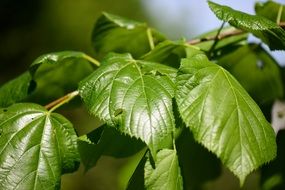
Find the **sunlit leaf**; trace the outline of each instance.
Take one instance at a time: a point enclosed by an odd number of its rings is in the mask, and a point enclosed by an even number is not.
[[[285,49],[285,31],[275,23],[261,16],[258,16],[252,15],[235,10],[227,6],[224,6],[208,1],[209,5],[211,9],[215,14],[218,18],[229,23],[231,25],[238,28],[248,32],[250,32],[260,39],[269,46],[271,50],[280,50]]]
[[[176,69],[163,65],[155,63],[135,60],[128,54],[110,54],[107,58],[102,61],[102,66],[80,83],[79,90],[81,96],[90,112],[100,118],[111,126],[115,127],[122,132],[134,137],[139,138],[147,144],[154,154],[158,150],[172,143],[172,134],[175,127],[172,109],[172,99],[174,95],[174,84],[173,80],[176,75]]]
[[[62,174],[74,171],[78,166],[79,156],[77,150],[77,137],[71,123],[62,116],[54,113],[50,113],[41,106],[34,104],[15,104],[10,107],[0,110],[0,128],[1,132],[0,139],[0,189],[60,189],[60,179]]]
[[[178,161],[177,152],[174,150],[166,149],[162,149],[164,150],[159,151],[157,155],[157,159],[154,166],[153,166],[149,157],[147,161],[146,160],[145,169],[144,167],[145,184],[145,188],[151,190],[155,189],[159,189],[163,190],[165,189],[178,190],[182,190],[183,188],[183,182],[179,165]]]
[[[221,67],[209,61],[205,55],[200,54],[188,59],[184,59],[177,79],[177,85],[176,99],[181,116],[184,121],[193,133],[195,139],[219,157],[222,161],[240,180],[242,184],[249,173],[263,164],[273,159],[276,154],[275,134],[272,128],[263,115],[260,109],[243,88],[232,75]]]

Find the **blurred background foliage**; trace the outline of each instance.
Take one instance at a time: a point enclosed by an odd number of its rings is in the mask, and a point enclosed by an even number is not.
[[[96,20],[100,15],[102,11],[108,12],[140,21],[146,22],[172,39],[178,39],[184,37],[189,39],[196,35],[218,26],[220,23],[210,12],[206,5],[206,1],[199,1],[191,4],[186,0],[174,0],[166,2],[158,0],[62,0],[0,0],[0,85],[25,71],[32,62],[39,56],[45,53],[66,50],[71,50],[82,51],[92,56],[95,56],[91,44],[91,35],[94,24]],[[71,190],[94,190],[111,190],[124,189],[127,181],[135,167],[142,153],[140,153],[130,158],[116,159],[109,157],[104,157],[100,159],[96,167],[85,173],[82,166],[79,171],[72,174],[68,174],[63,177],[62,184],[62,189]],[[66,117],[72,121],[76,128],[79,135],[84,134],[99,126],[100,124],[97,119],[93,119],[84,108],[73,108],[63,112]],[[238,181],[227,169],[223,169],[219,178],[214,174],[207,174],[213,178],[217,178],[216,180],[208,182],[198,187],[193,188],[217,190],[239,189],[239,185]],[[249,176],[243,189],[253,190],[258,189],[260,176],[257,172]],[[210,154],[193,142],[193,150],[198,151],[198,157],[205,154]],[[254,7],[253,4],[254,0],[249,0],[243,8],[247,12],[253,12]],[[227,4],[239,9],[244,2],[233,1],[226,1]],[[205,171],[198,173],[202,177],[204,172],[206,177],[208,163],[204,167]],[[202,164],[196,161],[194,169],[198,172],[197,165]],[[202,20],[198,17],[203,14]],[[205,158],[202,162],[208,162]],[[191,157],[191,150],[188,155]],[[216,2],[223,3],[221,0]]]

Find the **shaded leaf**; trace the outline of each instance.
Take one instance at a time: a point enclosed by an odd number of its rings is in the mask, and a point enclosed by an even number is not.
[[[285,153],[284,149],[285,145],[285,130],[280,130],[277,136],[277,145],[278,149],[277,150],[277,155],[276,159],[267,165],[263,166],[261,170],[261,184],[262,190],[280,190],[285,189],[285,161],[284,163],[285,157]]]
[[[25,72],[16,78],[4,84],[0,87],[0,107],[6,107],[12,104],[23,100],[28,97],[29,94],[35,89],[36,85],[31,76],[29,72]]]
[[[118,158],[127,157],[132,155],[136,153],[142,149],[146,145],[140,141],[134,138],[130,138],[130,137],[122,134],[114,128],[106,126],[102,126],[93,131],[86,136],[80,137],[78,143],[78,147],[82,162],[87,170],[95,166],[99,158],[104,155],[110,156]]]
[[[285,49],[285,31],[275,23],[263,17],[259,16],[252,15],[235,10],[227,6],[224,6],[208,1],[209,5],[211,9],[215,14],[218,18],[229,23],[231,25],[238,28],[251,33],[262,40],[262,41],[268,45],[271,50],[280,50]]]
[[[1,131],[0,146],[0,189],[60,189],[60,178],[63,173],[74,171],[78,166],[79,156],[77,150],[77,137],[71,123],[62,116],[58,114],[49,112],[39,105],[23,103],[24,104],[15,104],[5,109],[0,110],[0,127]]]
[[[265,104],[272,103],[275,99],[283,97],[283,85],[280,70],[278,64],[260,45],[253,44],[243,46],[219,59],[218,64],[220,65],[230,72],[240,83],[248,92],[253,98],[256,101],[260,104]]]
[[[215,179],[221,175],[221,164],[219,159],[205,148],[199,144],[194,140],[193,136],[188,129],[184,129],[179,137],[176,142],[177,152],[179,161],[179,165],[180,165],[184,183],[184,189],[188,189],[197,190],[202,189],[202,187],[207,181]]]
[[[145,188],[148,189],[159,189],[163,190],[165,189],[178,190],[182,190],[183,188],[183,182],[179,165],[178,160],[177,154],[175,150],[165,149],[159,151],[157,155],[157,159],[154,167],[151,163],[150,158],[146,161],[144,174],[145,178]]]
[[[105,55],[110,52],[123,53],[131,53],[133,57],[137,58],[141,56],[151,50],[150,39],[153,40],[154,45],[166,39],[160,34],[154,30],[150,28],[144,23],[142,23],[107,13],[103,13],[101,17],[97,21],[92,34],[92,42],[96,52],[98,56],[102,58]],[[152,35],[151,39],[147,35]]]
[[[158,150],[164,147],[171,145],[172,134],[175,127],[172,109],[172,98],[174,95],[174,78],[177,70],[170,67],[155,63],[134,60],[129,54],[111,54],[102,61],[102,66],[80,83],[79,90],[81,96],[90,112],[109,124],[109,126],[115,127],[122,132],[134,137],[139,138],[147,144],[154,154]]]
[[[180,73],[177,78],[177,87],[176,98],[179,110],[182,118],[186,124],[191,130],[196,140],[218,156],[222,161],[240,180],[242,184],[249,173],[263,164],[273,159],[276,154],[275,134],[272,128],[263,115],[260,109],[234,77],[221,67],[209,61],[205,55],[200,54],[188,59],[183,59]]]
[[[147,156],[143,156],[135,170],[128,183],[127,190],[145,190],[144,183],[145,185],[144,170],[145,164],[147,160]]]
[[[265,17],[268,19],[274,21],[272,22],[276,22],[277,21],[278,13],[280,9],[280,6],[283,6],[281,15],[280,20],[282,22],[284,22],[285,20],[285,6],[276,2],[272,1],[267,1],[265,2],[257,2],[255,5],[255,11],[257,15]]]

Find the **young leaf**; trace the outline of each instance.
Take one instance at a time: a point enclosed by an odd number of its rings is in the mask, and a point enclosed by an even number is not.
[[[183,182],[179,165],[178,160],[177,154],[175,150],[165,149],[163,149],[157,153],[157,160],[154,167],[151,163],[151,161],[149,157],[147,161],[146,161],[144,173],[145,177],[145,188],[150,190],[155,189],[161,189],[182,190],[183,188]]]
[[[238,28],[248,32],[250,32],[260,39],[269,46],[271,50],[284,50],[285,48],[285,31],[275,23],[263,17],[259,16],[251,15],[238,11],[226,6],[222,6],[218,4],[208,1],[209,5],[211,9],[215,14],[218,18],[229,23],[231,25]]]
[[[265,104],[272,103],[276,99],[283,97],[283,85],[280,71],[279,67],[277,63],[261,46],[254,44],[242,46],[236,50],[226,55],[219,59],[218,64],[223,67],[233,75],[248,92],[258,104]]]
[[[147,144],[154,154],[158,150],[172,143],[172,133],[175,127],[172,109],[172,98],[174,95],[174,87],[175,85],[173,81],[176,74],[176,69],[156,63],[135,60],[128,54],[113,54],[108,55],[102,62],[102,66],[80,83],[79,88],[80,94],[90,112],[100,118],[111,126],[115,127],[122,132],[134,137],[139,138]]]
[[[63,96],[69,92],[74,90],[78,88],[78,83],[84,78],[93,72],[95,70],[89,62],[92,62],[97,65],[96,61],[91,58],[87,55],[81,52],[69,51],[64,51],[62,52],[58,52],[46,54],[41,56],[34,61],[30,67],[30,71],[34,80],[37,82],[37,88],[30,98],[32,100],[42,104],[45,104],[59,97]]]
[[[4,84],[0,87],[0,107],[6,107],[12,104],[23,100],[24,99],[35,89],[36,85],[31,76],[29,72],[25,72],[16,78]]]
[[[95,166],[98,160],[102,155],[106,155],[111,156],[118,158],[127,157],[132,155],[136,153],[140,150],[145,146],[142,142],[138,140],[122,134],[114,128],[109,127],[104,125],[88,134],[84,137],[81,137],[78,142],[78,147],[82,162],[87,170]]]
[[[281,7],[282,9],[282,11],[280,17],[280,22],[284,22],[285,20],[285,6],[281,4],[277,3],[273,1],[267,1],[265,2],[257,2],[255,5],[255,11],[257,15],[265,17],[268,19],[273,21],[274,22],[278,21],[278,14],[280,10]]]
[[[168,40],[167,40],[160,43],[152,50],[146,54],[141,57],[142,60],[149,61],[163,63],[163,64],[171,66],[175,68],[179,68],[181,58],[185,58],[186,57],[186,53],[188,48],[191,48],[191,46],[185,42],[181,41],[175,42]]]
[[[74,171],[78,166],[79,156],[77,150],[77,137],[71,123],[62,116],[54,113],[50,113],[41,106],[34,104],[15,104],[7,108],[0,110],[0,128],[1,132],[0,141],[0,189],[60,189],[60,178],[63,173]]]
[[[219,157],[222,161],[234,174],[238,176],[242,184],[249,173],[263,164],[273,159],[276,154],[275,134],[272,128],[263,115],[260,109],[243,88],[236,80],[233,76],[221,67],[209,61],[205,55],[200,54],[188,59],[183,59],[180,73],[177,78],[177,86],[176,99],[181,116],[184,121],[193,133],[195,139]]]
[[[154,30],[148,27],[145,23],[141,23],[114,15],[108,13],[104,13],[98,20],[93,30],[92,38],[93,46],[98,56],[102,57],[110,52],[123,53],[131,53],[133,57],[137,58],[141,56],[151,50],[151,46],[156,44],[166,39],[160,34]]]
[[[64,62],[71,60],[76,60],[81,59],[86,60],[91,62],[97,66],[101,65],[95,60],[84,53],[75,51],[63,51],[61,52],[57,52],[46,54],[43,55],[39,57],[31,64],[30,69],[32,76],[34,76],[36,72],[41,65],[46,65],[44,64],[51,65],[56,64],[58,65]]]

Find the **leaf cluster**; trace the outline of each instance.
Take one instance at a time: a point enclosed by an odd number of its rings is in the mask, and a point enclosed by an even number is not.
[[[264,49],[260,44],[249,44],[246,37],[250,33],[261,39],[272,50],[285,50],[285,32],[279,25],[284,21],[283,6],[272,2],[256,5],[256,15],[251,15],[209,1],[209,7],[219,19],[230,24],[230,27],[222,27],[189,41],[184,40],[174,41],[169,40],[157,31],[146,24],[124,18],[104,12],[93,27],[92,42],[98,61],[81,52],[69,51],[52,53],[41,56],[32,63],[28,71],[0,87],[0,189],[60,189],[60,175],[77,170],[80,160],[87,170],[94,167],[101,156],[106,155],[118,158],[130,156],[142,151],[143,155],[129,181],[127,189],[136,189],[140,187],[146,189],[200,189],[205,181],[216,178],[220,173],[221,163],[237,176],[242,186],[247,175],[275,158],[277,150],[275,134],[268,120],[265,108],[270,106],[274,100],[284,96],[284,88],[282,70],[278,64]],[[98,117],[105,124],[89,133],[78,137],[70,121],[58,113],[54,113],[56,109],[79,95],[91,115]],[[38,105],[44,104],[56,98],[60,98],[45,106]],[[268,12],[271,6],[283,8],[275,8]],[[273,22],[276,16],[277,23]],[[201,174],[200,167],[204,170]]]

